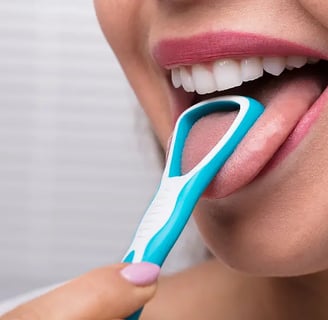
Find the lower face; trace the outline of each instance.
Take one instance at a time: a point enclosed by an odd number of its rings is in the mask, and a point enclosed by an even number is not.
[[[205,242],[215,256],[231,267],[254,275],[285,276],[305,274],[328,269],[328,199],[327,195],[328,175],[325,169],[328,165],[328,151],[326,147],[328,112],[327,70],[328,50],[328,5],[325,0],[274,0],[270,1],[250,0],[195,1],[191,0],[146,0],[141,3],[127,0],[95,0],[97,15],[105,34],[151,122],[162,145],[166,146],[178,115],[194,103],[209,97],[223,96],[228,94],[247,95],[257,99],[266,106],[264,114],[216,177],[200,201],[194,215]],[[226,121],[220,114],[198,122],[187,140],[182,162],[182,170],[188,172],[211,147],[218,137],[213,136]]]

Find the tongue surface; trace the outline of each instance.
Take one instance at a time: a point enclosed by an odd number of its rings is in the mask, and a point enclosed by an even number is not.
[[[295,75],[289,75],[278,78],[262,86],[259,90],[254,89],[242,94],[251,96],[263,103],[266,108],[265,112],[248,133],[232,155],[214,179],[204,194],[205,197],[218,198],[224,197],[239,189],[254,179],[259,172],[271,158],[288,137],[298,122],[322,92],[322,81],[313,75],[298,73]],[[236,117],[237,111],[228,113],[214,113],[198,120],[192,128],[186,141],[182,161],[182,172],[185,173],[189,171],[214,147],[230,126]]]

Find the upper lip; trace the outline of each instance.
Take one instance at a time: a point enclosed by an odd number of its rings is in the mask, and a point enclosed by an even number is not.
[[[326,60],[328,55],[316,50],[297,43],[292,42],[287,40],[274,38],[252,33],[245,33],[237,32],[224,31],[215,33],[212,32],[200,34],[185,38],[163,39],[156,44],[153,49],[153,55],[155,59],[160,66],[168,69],[178,65],[189,65],[203,62],[207,62],[223,58],[238,58],[254,56],[288,56],[292,55],[312,57]]]

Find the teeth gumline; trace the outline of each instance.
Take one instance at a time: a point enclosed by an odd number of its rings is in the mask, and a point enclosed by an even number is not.
[[[264,75],[264,71],[275,76],[279,76],[285,69],[290,70],[303,67],[307,64],[319,63],[320,59],[302,56],[291,56],[283,57],[273,56],[271,57],[249,57],[238,59],[225,58],[210,62],[199,63],[190,65],[182,65],[171,68],[171,79],[172,83],[175,88],[183,87],[186,92],[196,92],[199,94],[207,94],[217,91],[221,91],[240,86],[243,82],[256,80]]]

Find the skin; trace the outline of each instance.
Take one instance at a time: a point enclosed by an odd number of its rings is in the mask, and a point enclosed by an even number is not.
[[[315,125],[299,147],[277,168],[239,191],[221,200],[200,201],[201,214],[195,213],[197,223],[206,243],[214,255],[235,269],[255,275],[272,276],[292,276],[325,270],[328,266],[328,258],[326,254],[328,246],[327,202],[325,189],[328,183],[328,175],[323,175],[322,170],[328,163],[328,153],[325,148],[321,148],[316,141],[321,141],[327,134],[326,124],[328,113],[324,111]],[[263,34],[278,38],[283,34],[284,39],[328,53],[328,4],[324,1],[259,1],[254,0],[214,1],[145,1],[137,4],[126,1],[95,0],[95,4],[100,22],[107,39],[120,61],[133,88],[150,119],[154,129],[165,148],[174,124],[172,113],[172,88],[167,78],[167,71],[159,66],[153,58],[151,50],[160,39],[185,36],[216,29],[241,30]],[[243,10],[235,10],[241,6]]]
[[[273,302],[270,309],[281,310],[280,319],[284,319],[284,300],[271,298],[272,292],[276,292],[275,298],[282,292],[292,300],[295,295],[295,300],[303,314],[296,315],[304,319],[304,301],[308,289],[312,296],[306,301],[314,301],[315,310],[319,310],[318,304],[328,287],[325,280],[328,266],[328,225],[327,198],[325,190],[328,184],[328,175],[321,170],[328,165],[328,151],[316,142],[325,140],[328,133],[326,126],[328,119],[328,111],[324,110],[310,132],[298,147],[276,168],[230,196],[220,200],[200,201],[199,208],[194,215],[204,241],[215,257],[227,266],[250,276],[261,276],[262,282],[255,278],[253,283],[247,282],[252,295],[268,296]],[[328,54],[328,2],[323,0],[277,0],[273,1],[245,0],[216,1],[210,0],[195,1],[189,0],[162,1],[146,0],[142,2],[103,0],[95,0],[96,11],[105,36],[116,54],[142,106],[147,114],[160,141],[165,149],[173,127],[172,87],[167,79],[168,72],[159,66],[152,55],[152,47],[163,38],[186,37],[211,30],[227,30],[253,32],[287,40],[324,52]],[[296,293],[301,285],[304,290],[304,298]],[[217,275],[222,273],[222,266],[212,271]],[[249,307],[250,311],[255,308],[256,302],[252,300]],[[243,283],[241,275],[232,277],[232,282],[237,278]],[[251,319],[262,317],[254,312]],[[237,302],[236,298],[232,295],[231,300]],[[313,291],[319,294],[313,298]],[[231,315],[226,310],[223,315]]]
[[[145,309],[142,319],[171,319],[242,319],[246,320],[275,319],[328,319],[328,285],[328,230],[327,195],[328,175],[322,168],[328,167],[328,152],[321,142],[327,137],[328,105],[327,104],[312,129],[295,151],[276,168],[230,196],[220,200],[201,201],[194,215],[205,243],[213,254],[214,259],[160,281],[159,289],[153,300]],[[96,12],[105,35],[121,64],[164,149],[167,144],[173,128],[172,88],[167,78],[168,73],[156,63],[151,54],[151,49],[160,39],[185,36],[206,31],[225,29],[258,33],[295,42],[328,53],[328,2],[324,0],[162,0],[133,1],[129,0],[95,0]],[[116,277],[115,266],[101,271],[96,271],[81,278],[71,284],[15,310],[0,320],[23,319],[57,319],[58,312],[67,311],[60,319],[114,319],[135,310],[153,296],[155,285],[149,287],[141,297],[130,295],[135,289]],[[63,303],[62,297],[76,301],[85,300],[83,312],[73,303]],[[93,295],[79,289],[91,282],[93,290]],[[104,290],[104,281],[113,285]],[[94,295],[104,300],[94,299]],[[120,309],[119,313],[111,312]]]

